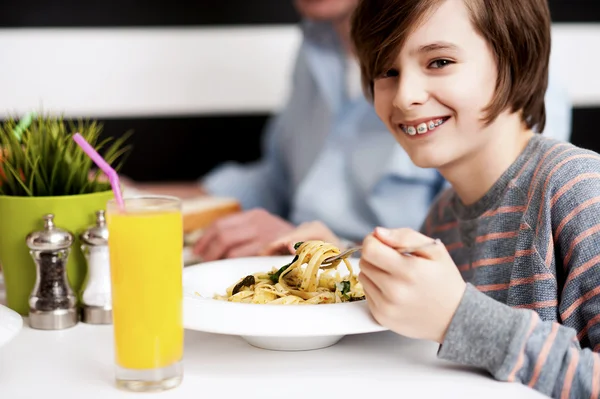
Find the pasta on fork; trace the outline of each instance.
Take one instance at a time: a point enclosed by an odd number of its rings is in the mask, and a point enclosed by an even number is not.
[[[226,295],[215,295],[213,299],[235,302],[261,304],[279,304],[283,305],[300,304],[326,304],[359,301],[365,299],[364,291],[355,274],[350,262],[346,259],[337,260],[331,269],[325,270],[319,269],[326,258],[339,254],[340,250],[332,244],[318,240],[295,243],[296,255],[290,264],[278,268],[274,268],[269,272],[258,272],[244,277],[226,289]],[[348,271],[348,275],[342,277],[336,269],[340,262],[344,263]]]

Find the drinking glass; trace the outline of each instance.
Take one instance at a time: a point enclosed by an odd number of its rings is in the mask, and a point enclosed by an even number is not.
[[[178,198],[165,196],[125,198],[123,210],[113,199],[107,203],[107,224],[110,262],[117,387],[133,391],[160,391],[176,387],[181,383],[183,375],[182,359],[183,355],[182,286],[183,251],[183,228],[181,202]]]

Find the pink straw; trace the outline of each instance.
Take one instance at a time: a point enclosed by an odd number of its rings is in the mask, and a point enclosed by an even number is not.
[[[107,176],[111,185],[116,201],[121,210],[124,210],[124,204],[120,188],[119,178],[117,173],[100,155],[79,133],[74,133],[73,138],[74,140],[93,161]]]

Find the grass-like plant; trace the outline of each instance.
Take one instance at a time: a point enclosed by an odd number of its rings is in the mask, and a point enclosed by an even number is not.
[[[78,132],[101,154],[110,165],[118,171],[122,166],[131,147],[124,144],[132,132],[127,132],[118,138],[109,138],[99,141],[103,127],[100,123],[89,119],[66,120],[61,116],[49,116],[30,114],[20,120],[9,118],[0,124],[0,196],[26,196],[30,197],[75,195],[105,191],[110,189],[110,185],[102,176],[102,172],[97,169],[92,161],[73,140],[72,136]]]

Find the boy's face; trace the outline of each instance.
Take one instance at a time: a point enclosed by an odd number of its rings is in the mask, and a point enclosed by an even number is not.
[[[350,16],[358,4],[358,0],[294,0],[295,7],[303,17],[320,21],[333,21],[346,18]]]
[[[445,0],[431,16],[409,36],[391,68],[374,82],[374,103],[376,112],[417,166],[437,168],[441,170],[477,153],[479,148],[490,143],[495,130],[499,130],[498,121],[505,115],[501,114],[496,121],[485,129],[481,119],[485,116],[483,109],[489,104],[495,91],[497,68],[493,54],[486,42],[474,29],[463,1]]]

